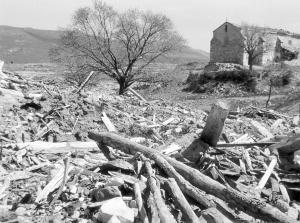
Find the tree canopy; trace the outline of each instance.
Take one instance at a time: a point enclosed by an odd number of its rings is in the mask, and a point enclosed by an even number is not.
[[[92,70],[101,72],[113,78],[119,83],[120,87],[119,94],[123,94],[129,86],[138,80],[144,68],[160,57],[177,49],[184,45],[184,39],[175,31],[171,20],[164,15],[150,12],[145,12],[138,10],[130,10],[120,13],[101,1],[98,0],[94,2],[93,7],[86,7],[78,9],[75,13],[73,17],[72,25],[63,31],[59,47],[52,51],[52,54],[62,62],[77,72],[90,71]]]

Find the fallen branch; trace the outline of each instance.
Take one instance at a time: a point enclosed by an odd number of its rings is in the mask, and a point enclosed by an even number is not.
[[[286,223],[291,223],[298,222],[287,215],[283,213],[276,208],[256,198],[248,196],[229,187],[227,187],[214,180],[195,169],[188,166],[178,161],[168,157],[164,158],[183,176],[192,184],[197,187],[210,194],[214,195],[227,202],[233,205],[243,211],[263,220],[279,222]],[[92,139],[110,146],[121,150],[125,152],[140,152],[144,154],[149,157],[151,157],[159,152],[154,150],[138,144],[131,141],[130,140],[112,133],[104,132],[97,134],[89,132],[89,137]]]
[[[154,201],[156,205],[160,219],[162,223],[172,223],[172,222],[176,223],[176,222],[174,218],[169,211],[161,196],[160,190],[157,186],[156,183],[155,176],[153,173],[153,171],[149,160],[146,160],[145,163],[145,167],[148,174],[148,182],[149,186],[154,198]]]
[[[279,142],[255,142],[251,143],[220,143],[215,146],[216,147],[244,147],[261,146],[267,146],[272,145],[277,143]]]
[[[87,83],[91,77],[92,77],[95,72],[93,71],[90,72],[90,73],[82,83],[76,92],[77,93],[79,93]]]
[[[174,178],[169,178],[166,182],[165,184],[176,205],[181,211],[183,215],[186,222],[196,223],[200,223],[200,221],[198,219],[198,218],[192,209],[184,196],[181,191],[176,182]]]
[[[149,223],[149,220],[144,207],[142,197],[140,188],[139,183],[135,183],[134,186],[134,190],[135,198],[137,205],[139,216],[140,219],[142,223]]]

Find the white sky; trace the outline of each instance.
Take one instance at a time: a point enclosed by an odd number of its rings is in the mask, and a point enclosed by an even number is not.
[[[300,33],[300,0],[104,0],[109,4],[119,10],[124,10],[128,8],[137,8],[166,14],[174,23],[176,28],[188,42],[191,47],[204,50],[209,51],[209,43],[212,36],[212,31],[220,25],[227,19],[230,22],[239,24],[243,22],[276,28],[282,28],[293,32]],[[87,6],[92,4],[92,0],[0,0],[0,25],[7,25],[21,27],[30,27],[44,29],[55,29],[66,26],[70,23],[70,19],[74,10],[82,6]]]

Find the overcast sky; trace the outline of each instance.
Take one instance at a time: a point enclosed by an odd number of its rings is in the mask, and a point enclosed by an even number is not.
[[[188,42],[191,47],[204,50],[209,51],[209,42],[212,36],[212,31],[227,20],[231,22],[239,24],[243,22],[276,28],[282,28],[293,32],[300,33],[300,0],[106,0],[104,1],[121,11],[130,8],[137,8],[166,14],[174,23],[176,28]],[[7,25],[21,27],[30,27],[44,29],[56,29],[67,26],[70,22],[71,16],[75,9],[92,4],[92,0],[0,0],[0,25]]]

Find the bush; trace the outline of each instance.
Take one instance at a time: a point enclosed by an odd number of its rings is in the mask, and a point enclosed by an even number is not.
[[[250,78],[245,82],[245,86],[247,90],[248,91],[252,92],[256,92],[257,82],[257,81],[256,77],[252,77]]]
[[[191,91],[195,93],[205,93],[209,89],[216,87],[217,83],[222,83],[231,82],[236,84],[240,84],[244,85],[247,91],[255,92],[257,83],[256,77],[259,76],[257,72],[244,69],[240,69],[239,67],[231,70],[223,70],[207,72],[208,71],[198,72],[199,73],[190,72],[186,82],[189,85],[183,91]],[[210,70],[216,70],[216,67],[210,67]]]
[[[235,83],[243,83],[248,81],[254,77],[256,76],[256,72],[252,72],[248,70],[234,70],[230,71],[221,71],[216,74],[214,79],[217,81],[222,82],[226,82],[231,81]]]
[[[271,78],[272,85],[275,87],[282,87],[287,85],[291,83],[292,77],[293,77],[292,72],[291,70],[286,70],[282,72],[276,75],[275,75],[272,77]]]

